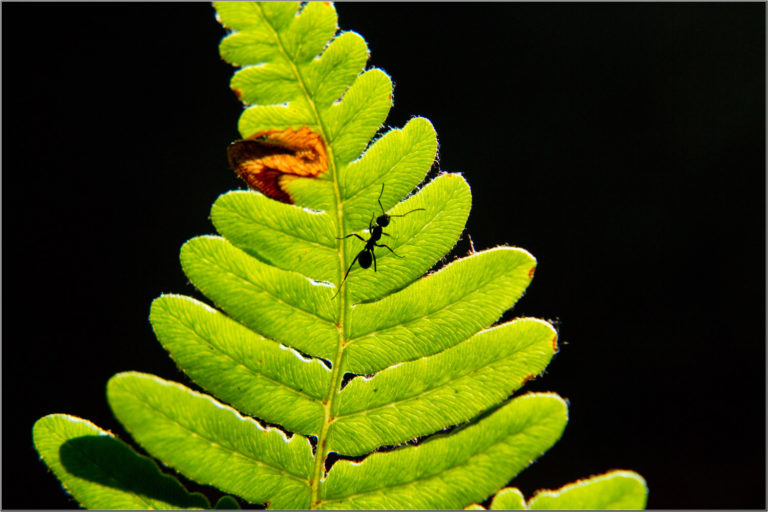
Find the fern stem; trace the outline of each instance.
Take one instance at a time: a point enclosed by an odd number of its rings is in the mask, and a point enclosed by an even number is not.
[[[324,415],[323,423],[318,436],[315,452],[315,461],[311,483],[311,491],[310,509],[314,509],[319,503],[319,486],[324,474],[324,467],[327,454],[327,436],[330,424],[332,420],[331,416],[334,400],[341,386],[342,374],[340,370],[344,347],[346,324],[346,286],[340,300],[337,326],[338,336],[336,355],[332,364],[332,375],[326,397],[323,401]],[[286,51],[279,34],[270,23],[260,5],[256,4],[257,9],[271,31],[281,53],[292,68],[293,72],[317,123],[318,132],[323,139],[328,156],[329,172],[333,186],[335,198],[335,208],[337,216],[337,227],[339,266],[339,281],[341,281],[341,274],[346,267],[346,263],[343,240],[344,232],[344,221],[341,195],[338,178],[338,168],[328,136],[326,127],[314,101],[306,86],[305,79],[295,62]]]

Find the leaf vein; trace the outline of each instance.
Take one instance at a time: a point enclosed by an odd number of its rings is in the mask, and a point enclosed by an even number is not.
[[[465,302],[465,298],[482,293],[482,288],[489,283],[495,280],[493,277],[489,277],[472,290],[451,301],[436,309],[432,310],[421,316],[400,323],[383,326],[379,328],[361,335],[354,338],[350,338],[347,342],[347,347],[362,339],[372,337],[377,334],[400,327],[410,330],[410,325],[423,320],[428,320],[435,315],[461,302]],[[512,268],[510,272],[514,270]]]
[[[169,311],[171,315],[179,320],[181,325],[193,334],[205,344],[218,352],[218,353],[227,358],[237,365],[245,369],[254,376],[261,376],[270,381],[280,385],[289,389],[297,394],[302,395],[315,402],[319,402],[318,397],[314,397],[301,390],[295,388],[273,377],[271,377],[255,369],[236,359],[229,354],[225,352],[219,347],[213,344],[210,339],[206,338],[193,328],[185,323],[182,318],[175,315]],[[264,339],[277,345],[278,343],[273,340],[262,336]]]
[[[389,407],[393,407],[402,402],[415,401],[427,394],[431,392],[447,386],[452,383],[466,377],[473,372],[483,370],[491,367],[495,364],[515,356],[519,351],[517,352],[496,358],[481,366],[477,367],[462,367],[462,372],[446,380],[437,383],[415,394],[394,400],[378,406],[368,408],[345,414],[340,414],[336,416],[337,420],[343,418],[355,416],[363,416],[368,415],[377,410]]]
[[[257,459],[232,447],[227,446],[196,431],[183,424],[163,410],[159,409],[139,395],[131,390],[124,388],[124,391],[132,395],[140,402],[183,430],[190,434],[208,442],[213,446],[218,447],[257,465],[272,469],[304,484],[310,483],[306,478],[290,471],[288,469],[279,467]]]
[[[321,242],[300,236],[297,234],[273,227],[255,217],[249,216],[235,209],[228,206],[225,206],[230,212],[244,220],[262,226],[266,229],[274,232],[281,233],[287,236],[306,243],[317,246],[324,249],[329,249],[335,253],[335,247],[321,243]]]
[[[204,255],[200,255],[200,259],[211,265],[220,269],[225,273],[241,281],[255,290],[257,293],[264,294],[272,298],[276,301],[297,311],[318,319],[324,323],[331,324],[331,322],[321,317],[316,313],[302,308],[294,304],[289,303],[271,291],[259,286],[254,282],[246,277],[236,273],[230,269],[223,266]]]
[[[515,438],[526,434],[526,430],[531,422],[529,418],[524,424],[520,426],[519,430],[513,434],[503,437],[499,440],[490,444],[483,449],[464,459],[442,469],[438,472],[427,473],[406,482],[352,493],[341,497],[321,500],[323,502],[341,501],[352,497],[365,495],[398,488],[410,486],[421,481],[427,481],[433,479],[443,479],[447,471],[469,464],[475,459],[484,456],[496,446],[501,444],[505,444]],[[402,449],[413,449],[418,447],[408,447]]]

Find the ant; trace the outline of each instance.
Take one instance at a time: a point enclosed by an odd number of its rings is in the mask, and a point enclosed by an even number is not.
[[[364,248],[355,256],[339,286],[339,288],[333,298],[340,292],[341,286],[345,281],[356,261],[359,262],[360,268],[368,269],[373,262],[374,271],[377,271],[376,264],[376,258],[374,252],[374,247],[381,247],[386,248],[396,256],[403,259],[403,257],[394,252],[394,250],[385,244],[376,243],[381,239],[382,235],[387,236],[391,235],[383,232],[383,228],[388,226],[392,217],[403,217],[416,211],[424,211],[424,208],[417,208],[401,215],[390,215],[384,212],[382,204],[380,200],[383,194],[384,184],[382,184],[381,190],[378,201],[382,214],[376,218],[375,223],[373,215],[370,221],[368,231],[370,235],[368,240],[355,233],[350,234],[343,237],[336,237],[340,240],[354,236],[365,243]]]

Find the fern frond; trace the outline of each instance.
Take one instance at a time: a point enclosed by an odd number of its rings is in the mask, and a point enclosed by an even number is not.
[[[209,395],[147,374],[126,371],[108,382],[107,397],[115,416],[146,451],[189,479],[274,509],[475,508],[551,447],[560,438],[568,417],[565,400],[552,393],[530,393],[511,398],[527,381],[543,372],[557,350],[557,332],[545,321],[527,317],[495,324],[524,294],[536,268],[536,259],[524,249],[504,246],[473,253],[432,270],[456,244],[466,224],[472,200],[469,185],[460,174],[443,173],[425,183],[437,153],[437,136],[429,120],[414,117],[402,128],[378,134],[392,104],[392,81],[381,69],[365,69],[369,53],[365,41],[355,32],[338,32],[335,8],[329,3],[216,2],[218,18],[231,32],[221,41],[221,55],[238,69],[230,85],[246,107],[238,123],[242,138],[229,147],[230,164],[252,189],[224,193],[213,204],[210,217],[219,234],[193,238],[182,246],[180,258],[185,275],[212,305],[181,295],[164,294],[153,302],[149,319],[158,339],[184,373]],[[103,508],[130,503],[134,508],[211,506],[138,456],[129,455],[170,497],[149,502],[128,484],[112,486],[99,502],[98,474],[90,484],[74,473],[78,464],[57,459],[59,450],[77,435],[113,439],[93,425],[80,424],[72,431],[63,417],[45,417],[36,426],[36,447],[81,504]],[[517,490],[504,489],[494,505],[541,506],[575,503],[591,491],[567,490],[551,499],[543,494],[526,503]],[[601,506],[638,504],[638,482],[616,487],[615,480],[598,491],[616,491],[617,499],[581,502]],[[216,508],[237,505],[233,497],[223,497]]]
[[[564,403],[552,395],[531,395],[517,399],[487,417],[529,378],[542,372],[557,349],[555,329],[541,320],[523,319],[487,329],[521,297],[535,270],[536,260],[523,249],[501,247],[473,254],[422,277],[454,246],[465,225],[471,203],[470,187],[459,174],[442,174],[414,192],[434,163],[437,147],[436,133],[428,120],[416,117],[401,129],[390,130],[371,143],[391,107],[391,79],[379,69],[363,70],[368,56],[364,40],[354,33],[337,33],[333,7],[309,2],[302,10],[293,5],[216,3],[221,22],[233,31],[221,42],[222,57],[241,67],[230,84],[247,106],[240,120],[240,133],[255,146],[251,156],[239,145],[233,164],[253,173],[274,173],[248,183],[264,192],[241,191],[224,194],[213,205],[211,217],[221,237],[207,236],[191,239],[181,250],[182,267],[190,280],[223,314],[187,297],[163,296],[154,302],[151,319],[158,337],[182,370],[207,391],[244,412],[296,434],[314,436],[316,451],[303,462],[314,467],[305,484],[310,507],[461,507],[486,496],[503,485],[558,438],[566,421]],[[315,174],[300,173],[265,155],[270,144],[282,155],[300,146],[285,146],[274,134],[303,132],[319,134],[329,167]],[[442,438],[370,457],[360,464],[339,461],[326,476],[325,460],[331,452],[354,457],[468,422],[467,426]],[[392,218],[373,253],[375,271],[353,263],[384,214]],[[242,496],[243,489],[226,488],[173,462],[169,463],[187,476]],[[271,484],[259,498],[276,508],[279,493]],[[434,464],[434,473],[416,478],[411,468]],[[135,418],[115,411],[130,431]],[[345,374],[368,375],[354,379],[342,389]],[[390,481],[379,473],[385,465],[396,478]],[[156,449],[136,437],[152,454]]]

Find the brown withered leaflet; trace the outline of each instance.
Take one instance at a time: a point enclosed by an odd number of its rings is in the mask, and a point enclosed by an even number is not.
[[[284,187],[287,181],[299,177],[316,177],[328,170],[328,160],[322,137],[307,127],[301,127],[300,129],[288,128],[281,130],[274,129],[257,133],[247,138],[233,142],[228,148],[228,155],[230,166],[251,188],[258,190],[269,197],[285,203],[294,203]]]

